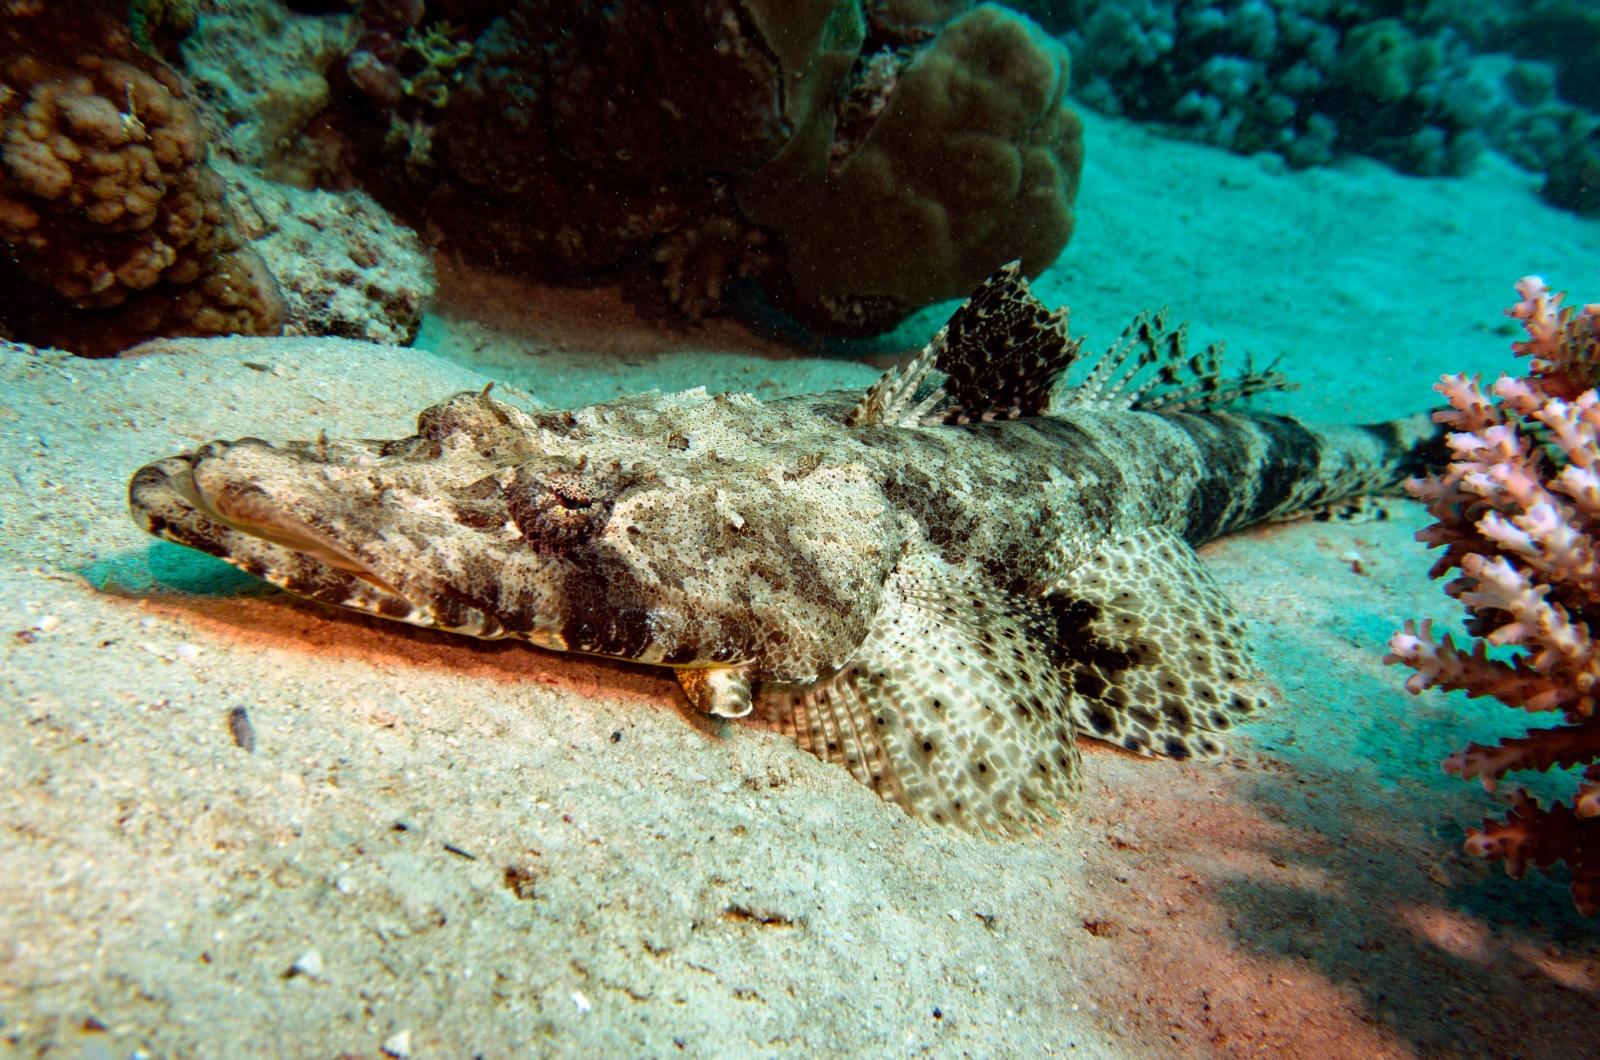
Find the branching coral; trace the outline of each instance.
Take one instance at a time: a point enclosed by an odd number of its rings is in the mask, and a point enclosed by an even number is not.
[[[1437,386],[1451,406],[1434,417],[1447,426],[1453,459],[1445,473],[1407,483],[1438,522],[1418,533],[1418,540],[1445,550],[1430,572],[1436,578],[1458,568],[1462,573],[1444,588],[1467,608],[1471,647],[1458,646],[1449,634],[1435,638],[1430,622],[1409,622],[1392,639],[1386,661],[1416,670],[1405,686],[1415,694],[1431,687],[1488,697],[1533,713],[1558,713],[1565,723],[1487,746],[1474,743],[1445,760],[1444,769],[1463,778],[1479,778],[1490,792],[1508,772],[1585,766],[1573,803],[1544,808],[1525,792],[1516,794],[1509,817],[1468,832],[1467,851],[1487,858],[1504,858],[1510,875],[1520,877],[1529,863],[1546,868],[1563,859],[1571,869],[1573,901],[1585,915],[1600,912],[1600,661],[1600,397],[1594,389],[1600,369],[1600,303],[1569,309],[1535,276],[1516,285],[1523,299],[1507,311],[1528,333],[1513,349],[1531,359],[1526,376],[1501,378],[1485,393],[1477,377],[1445,376]]]

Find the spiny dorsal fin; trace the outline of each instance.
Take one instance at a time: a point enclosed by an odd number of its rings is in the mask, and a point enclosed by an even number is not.
[[[913,425],[934,410],[940,422],[954,424],[1041,415],[1048,409],[1053,382],[1074,362],[1081,344],[1068,338],[1066,308],[1051,312],[1033,294],[1018,262],[1009,263],[983,282],[906,369],[890,368],[846,416],[846,426]],[[933,369],[946,374],[942,388],[918,396]]]
[[[1053,641],[1080,732],[1143,754],[1159,754],[1180,759],[1219,756],[1223,748],[1209,734],[1227,729],[1267,705],[1254,688],[1257,672],[1249,656],[1243,622],[1187,543],[1170,530],[1154,527],[1107,547],[1087,563],[1052,585],[1039,604],[1044,636]]]
[[[1051,312],[1033,293],[1018,261],[1004,266],[981,285],[945,326],[934,366],[948,375],[944,385],[950,404],[939,410],[945,423],[962,423],[1042,415],[1048,408],[1053,384],[1076,360],[1082,343],[1068,336],[1068,313],[1065,307]]]
[[[881,609],[865,642],[839,674],[800,694],[765,693],[757,708],[763,720],[824,760],[845,766],[857,779],[913,814],[937,823],[996,830],[1038,820],[1081,788],[1080,765],[1066,692],[1046,644],[1031,636],[1034,603],[941,574],[927,562],[907,561],[889,580]]]
[[[930,412],[938,423],[955,424],[1042,415],[1050,408],[1053,385],[1079,360],[1083,340],[1069,338],[1067,308],[1050,311],[1034,296],[1018,262],[1011,262],[985,281],[907,367],[889,369],[845,417],[846,426],[918,424]],[[1094,364],[1086,377],[1057,403],[1062,407],[1104,411],[1187,412],[1222,408],[1256,393],[1298,389],[1271,365],[1257,373],[1247,361],[1243,373],[1223,376],[1223,343],[1216,343],[1193,355],[1188,352],[1186,323],[1170,329],[1164,311],[1142,313]],[[934,369],[947,375],[941,388],[933,389],[925,385]]]
[[[849,427],[873,425],[898,426],[915,424],[923,413],[944,397],[943,389],[936,389],[913,409],[912,403],[933,367],[948,330],[947,324],[904,370],[891,366],[844,418],[845,425]]]

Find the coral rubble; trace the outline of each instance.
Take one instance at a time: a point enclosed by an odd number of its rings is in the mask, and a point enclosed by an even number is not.
[[[240,237],[221,181],[205,162],[207,141],[182,81],[172,70],[135,47],[125,23],[105,5],[71,0],[58,4],[11,3],[0,8],[0,240],[9,250],[10,262],[0,260],[0,323],[20,337],[89,353],[110,353],[152,335],[276,334],[284,321],[284,304],[260,257]]]
[[[1445,550],[1430,572],[1435,578],[1457,569],[1462,573],[1444,588],[1466,608],[1471,647],[1457,646],[1449,634],[1436,638],[1429,622],[1409,623],[1391,639],[1386,661],[1416,670],[1405,686],[1415,694],[1431,687],[1491,697],[1508,706],[1559,716],[1564,722],[1489,746],[1474,743],[1445,761],[1445,770],[1465,778],[1478,777],[1489,791],[1510,771],[1585,767],[1573,802],[1544,808],[1524,791],[1514,796],[1510,816],[1469,831],[1467,851],[1489,858],[1504,858],[1510,875],[1520,877],[1528,864],[1546,868],[1563,859],[1571,871],[1571,893],[1580,912],[1600,913],[1600,664],[1600,398],[1600,304],[1566,309],[1537,276],[1516,285],[1523,300],[1507,311],[1528,333],[1513,349],[1532,359],[1526,376],[1503,377],[1485,392],[1477,377],[1445,376],[1437,386],[1451,406],[1434,417],[1448,427],[1452,462],[1444,473],[1407,483],[1437,522],[1417,534],[1419,540]]]

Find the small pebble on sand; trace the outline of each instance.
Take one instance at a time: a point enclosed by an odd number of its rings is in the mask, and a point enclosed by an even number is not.
[[[325,965],[320,952],[313,947],[304,953],[294,962],[290,970],[292,974],[315,980],[322,980],[325,976]]]
[[[252,754],[255,747],[255,736],[252,723],[245,707],[235,707],[228,713],[228,728],[237,747]]]

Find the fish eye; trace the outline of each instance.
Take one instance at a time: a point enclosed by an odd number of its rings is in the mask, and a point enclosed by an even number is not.
[[[506,488],[507,506],[511,517],[529,545],[541,552],[560,552],[586,541],[601,529],[610,510],[609,493],[584,479],[579,471],[562,471],[545,474],[521,474]]]

